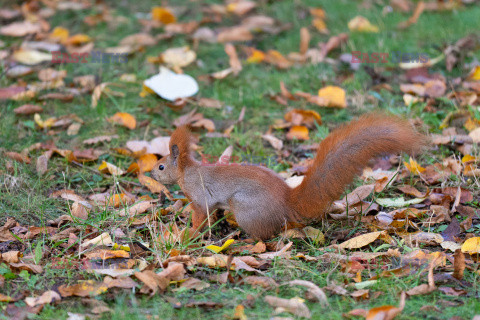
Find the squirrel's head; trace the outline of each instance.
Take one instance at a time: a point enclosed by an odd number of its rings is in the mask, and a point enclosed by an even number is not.
[[[171,148],[171,153],[168,155],[160,159],[155,165],[151,172],[152,177],[156,180],[162,184],[176,184],[178,181],[180,176],[179,171],[178,165],[179,149],[177,145],[173,145]]]

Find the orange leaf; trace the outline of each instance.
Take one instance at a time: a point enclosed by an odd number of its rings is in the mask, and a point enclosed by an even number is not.
[[[153,154],[145,154],[138,159],[138,167],[141,173],[142,172],[148,172],[152,170],[154,166],[157,161],[157,156]]]
[[[166,187],[157,181],[152,178],[149,177],[142,174],[141,173],[138,177],[141,184],[145,186],[153,193],[158,193],[162,192],[166,195],[168,199],[172,200],[173,199],[170,193]]]
[[[258,63],[262,62],[265,58],[265,53],[259,50],[255,49],[253,49],[253,50],[247,59],[247,62],[250,63]]]
[[[82,34],[76,34],[76,35],[69,37],[65,42],[66,45],[79,45],[91,41],[91,39],[88,35]]]
[[[318,91],[318,95],[319,97],[327,99],[327,103],[328,107],[332,107],[345,108],[347,107],[346,99],[346,95],[344,89],[341,88],[336,86],[326,86]]]
[[[408,163],[406,162],[404,162],[405,167],[412,173],[417,174],[419,174],[425,171],[426,169],[420,166],[416,161],[411,158],[410,158]]]
[[[160,22],[164,24],[168,24],[175,23],[177,19],[176,18],[174,14],[169,10],[165,8],[161,7],[154,7],[152,10],[152,19]]]
[[[117,123],[126,127],[132,130],[135,129],[136,125],[136,121],[135,117],[128,113],[124,112],[118,112],[112,116],[109,120],[109,121]]]
[[[307,127],[298,125],[294,125],[296,126],[292,126],[287,134],[286,133],[286,137],[288,140],[292,140],[295,138],[299,140],[309,140],[309,132]]]

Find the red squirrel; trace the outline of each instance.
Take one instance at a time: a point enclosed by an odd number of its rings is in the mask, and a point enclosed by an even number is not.
[[[369,160],[382,154],[404,152],[411,153],[419,150],[425,138],[415,131],[408,122],[395,116],[368,114],[335,130],[320,143],[313,164],[308,170],[301,184],[293,189],[289,187],[279,175],[268,168],[252,165],[240,165],[232,166],[226,165],[214,166],[204,165],[192,156],[190,147],[192,135],[187,126],[178,127],[172,134],[169,146],[171,154],[159,160],[152,171],[152,177],[163,184],[173,184],[178,183],[188,199],[192,202],[193,209],[192,222],[193,231],[198,232],[207,224],[207,212],[212,213],[216,208],[232,211],[240,227],[254,238],[268,239],[281,230],[287,222],[299,222],[323,218],[330,204],[339,198],[346,188],[367,164]]]

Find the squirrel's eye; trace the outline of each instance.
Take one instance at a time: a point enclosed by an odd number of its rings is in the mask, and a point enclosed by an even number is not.
[[[164,165],[160,165],[159,168],[159,170],[164,170]]]

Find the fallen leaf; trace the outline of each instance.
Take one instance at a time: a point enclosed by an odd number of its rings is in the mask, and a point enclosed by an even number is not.
[[[45,292],[40,296],[36,298],[32,297],[29,297],[25,298],[25,302],[28,306],[33,307],[37,306],[38,305],[49,304],[53,302],[61,300],[61,298],[59,294],[55,291],[50,290]]]
[[[227,248],[232,244],[234,243],[234,240],[232,239],[228,239],[220,248],[219,246],[211,245],[207,246],[206,249],[208,249],[213,252],[218,254],[219,253],[223,251]]]
[[[91,296],[95,296],[106,292],[109,288],[102,282],[96,282],[93,280],[84,280],[86,281],[81,281],[77,284],[70,286],[62,285],[58,287],[58,291],[59,291],[62,297],[77,296],[84,297]]]
[[[170,101],[174,101],[179,98],[184,98],[192,96],[197,93],[199,88],[197,83],[195,79],[189,75],[181,74],[177,74],[164,67],[160,67],[160,73],[144,81],[144,85],[152,90],[161,97],[165,99]]]
[[[303,126],[296,125],[291,127],[286,135],[286,138],[289,140],[297,139],[300,140],[309,140],[309,132],[307,127]]]
[[[318,97],[326,99],[328,108],[329,107],[345,108],[347,107],[345,90],[339,87],[333,86],[328,86],[323,88],[318,91]]]
[[[376,26],[371,24],[365,17],[361,16],[356,16],[356,17],[349,21],[348,23],[348,27],[351,31],[364,32],[369,32],[378,33],[380,29]]]
[[[29,104],[24,104],[26,105],[23,105],[14,109],[15,114],[29,115],[32,114],[39,113],[43,112],[43,108],[41,106]]]
[[[171,48],[162,53],[161,57],[164,63],[166,63],[169,67],[174,68],[182,68],[187,66],[196,60],[196,53],[187,46],[183,47]]]
[[[162,7],[153,7],[151,12],[152,18],[153,20],[158,21],[166,25],[168,24],[175,23],[177,20],[175,16],[169,9]]]
[[[277,313],[282,313],[280,312],[286,311],[300,317],[311,318],[311,313],[307,306],[304,304],[304,300],[297,297],[289,299],[284,299],[268,295],[263,299],[271,306],[275,308]]]
[[[365,246],[369,244],[378,239],[381,235],[385,233],[384,231],[378,231],[376,232],[372,232],[355,237],[344,242],[340,244],[339,245],[340,248],[347,249],[357,249]]]
[[[103,173],[108,173],[115,176],[120,176],[126,173],[125,172],[125,171],[118,167],[112,164],[105,161],[102,161],[102,163],[98,168],[99,171]]]
[[[480,237],[474,237],[467,239],[463,244],[461,248],[461,252],[466,253],[472,254],[476,254],[480,253]]]
[[[114,122],[124,126],[131,130],[132,130],[136,128],[136,121],[135,117],[128,113],[124,112],[116,112],[112,117],[108,119],[110,122]]]

